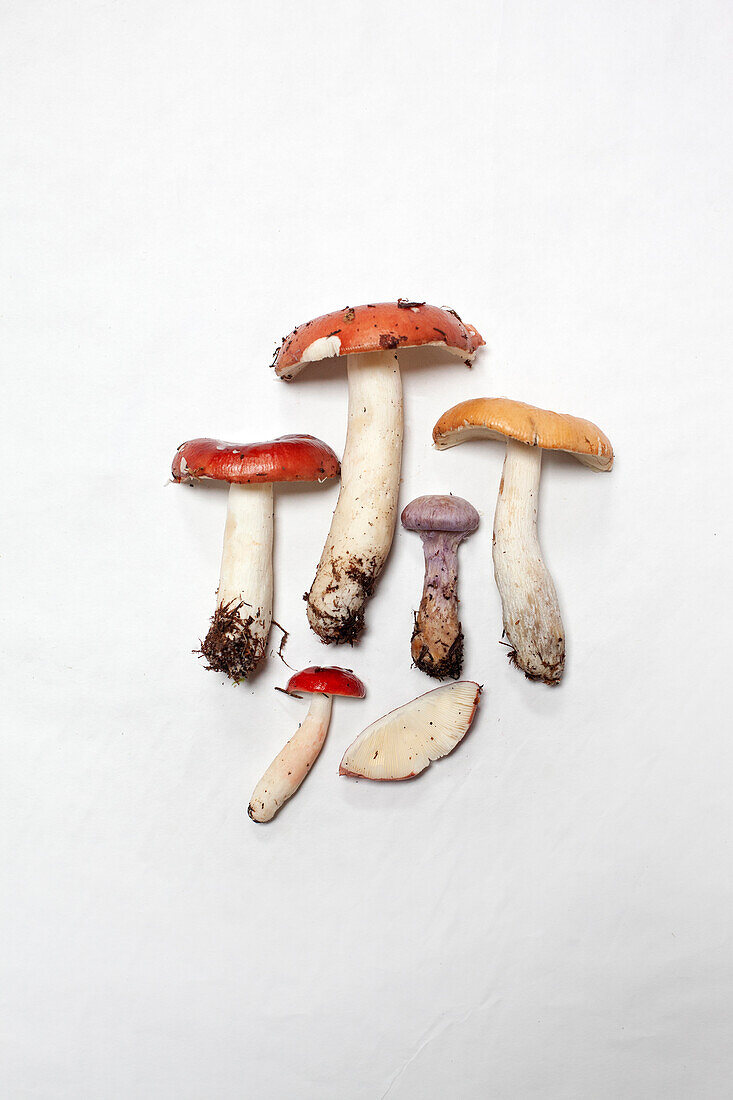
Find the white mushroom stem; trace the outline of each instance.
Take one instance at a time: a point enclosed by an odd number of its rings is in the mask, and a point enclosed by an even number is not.
[[[272,550],[273,542],[273,489],[271,483],[243,484],[230,484],[216,611],[208,634],[201,651],[213,669],[224,672],[234,679],[244,678],[255,668],[264,654],[272,620],[273,580]]]
[[[218,593],[218,604],[243,603],[257,619],[260,632],[266,640],[271,625],[273,590],[273,569],[272,562],[274,505],[272,484],[233,484],[229,488],[227,514],[224,536]]]
[[[341,465],[341,489],[328,536],[308,598],[308,619],[313,630],[327,643],[353,641],[363,629],[363,609],[389,553],[396,525],[403,436],[403,408],[401,378],[396,353],[387,351],[347,356],[349,394],[347,438]]]
[[[248,807],[249,816],[256,822],[269,822],[301,784],[321,751],[329,727],[332,705],[332,695],[313,693],[309,710],[304,721],[269,767],[255,788]]]
[[[493,559],[496,583],[502,600],[504,631],[514,651],[513,658],[529,678],[552,684],[559,682],[563,672],[565,652],[564,631],[554,584],[543,560],[537,534],[537,518],[542,450],[509,440],[507,447],[494,524]]]

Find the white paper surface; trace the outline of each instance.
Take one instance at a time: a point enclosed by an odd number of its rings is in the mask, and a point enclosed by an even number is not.
[[[2,757],[1,1095],[8,1098],[211,1100],[306,1097],[321,1100],[720,1098],[731,1095],[731,742],[726,683],[730,630],[730,5],[720,2],[397,3],[29,2],[2,5],[3,278]],[[251,686],[227,686],[191,655],[212,611],[226,505],[222,492],[166,484],[176,444],[202,434],[244,442],[303,430],[343,450],[347,390],[343,365],[317,366],[288,386],[267,369],[277,341],[297,323],[333,308],[404,296],[453,307],[487,339],[472,371],[441,353],[405,354],[406,436],[401,504],[424,492],[459,492],[481,510],[481,528],[460,550],[466,676],[486,685],[476,725],[458,750],[411,784],[370,784],[337,777],[342,751],[371,720],[433,686],[409,661],[409,640],[423,570],[418,537],[400,531],[356,649],[325,649],[307,627],[304,604],[338,487],[277,490],[275,618],[290,631],[289,664],[340,663],[354,668],[369,688],[364,702],[337,700],[325,750],[299,793],[270,826],[254,826],[245,809],[256,780],[304,715],[303,703],[277,693],[290,671],[274,656]],[[429,436],[437,416],[460,399],[501,394],[593,419],[611,436],[618,458],[612,475],[596,474],[565,456],[545,460],[539,531],[568,629],[568,672],[557,691],[527,682],[506,660],[489,547],[503,449],[492,442],[436,453]]]

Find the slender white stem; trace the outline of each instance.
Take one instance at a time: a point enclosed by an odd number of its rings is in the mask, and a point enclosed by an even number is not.
[[[401,379],[396,353],[387,351],[347,356],[349,398],[347,438],[341,465],[341,489],[329,533],[308,598],[308,616],[311,627],[326,642],[352,641],[363,630],[363,609],[389,553],[396,525],[403,436],[403,409]]]
[[[562,676],[565,652],[564,631],[554,584],[543,561],[537,534],[537,514],[542,454],[541,448],[528,446],[509,440],[507,447],[494,524],[493,562],[496,582],[502,601],[504,631],[514,650],[514,660],[529,678],[556,684]]]
[[[332,705],[332,695],[313,694],[306,718],[269,767],[253,792],[248,809],[249,817],[258,822],[266,822],[271,820],[286,801],[294,794],[305,778],[321,750],[329,727]]]
[[[219,584],[217,592],[217,607],[208,635],[202,646],[202,654],[207,658],[210,668],[224,672],[236,680],[246,677],[256,666],[264,654],[272,620],[273,580],[272,550],[273,540],[273,492],[271,483],[244,485],[232,483],[230,487]]]

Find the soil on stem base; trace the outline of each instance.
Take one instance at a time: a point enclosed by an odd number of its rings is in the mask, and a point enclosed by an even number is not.
[[[341,614],[331,614],[313,605],[310,592],[305,594],[304,598],[308,605],[308,619],[312,628],[325,644],[354,644],[364,629],[364,605],[373,592],[380,564],[375,558],[367,561],[360,557],[353,558],[349,557],[341,560],[332,559],[331,569],[333,580],[325,591],[336,590],[345,578],[355,586],[360,598],[355,599],[352,588],[350,602],[355,608],[350,614],[345,608],[341,609]]]
[[[212,618],[211,627],[198,652],[206,661],[207,670],[223,673],[235,680],[247,679],[265,655],[266,641],[261,634],[261,626],[253,615],[242,617],[241,610],[245,605],[241,602],[236,604],[232,601],[228,604],[219,606]],[[255,628],[260,625],[260,632]]]

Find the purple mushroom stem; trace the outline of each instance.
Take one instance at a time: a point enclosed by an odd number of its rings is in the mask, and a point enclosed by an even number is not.
[[[478,527],[479,515],[472,505],[460,497],[446,496],[425,496],[413,500],[402,512],[402,523],[405,528],[419,532],[423,543],[425,566],[423,592],[412,635],[411,650],[414,664],[427,674],[438,679],[460,678],[463,655],[463,635],[458,612],[458,547],[461,541]]]

